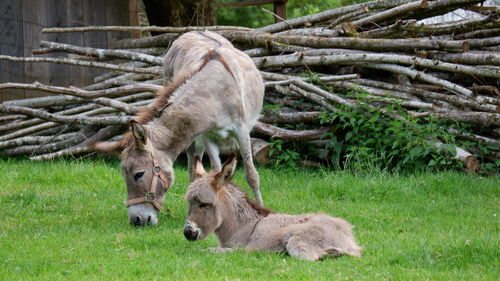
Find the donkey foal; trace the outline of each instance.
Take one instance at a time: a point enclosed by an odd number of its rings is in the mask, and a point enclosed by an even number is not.
[[[233,154],[219,172],[206,173],[198,158],[195,162],[195,168],[196,180],[190,185],[185,197],[189,204],[188,217],[184,229],[184,235],[189,240],[196,240],[203,239],[213,232],[217,235],[221,252],[225,252],[229,248],[241,248],[247,250],[262,250],[282,252],[286,251],[290,256],[312,261],[319,260],[326,256],[339,256],[343,255],[360,256],[362,247],[358,246],[352,233],[352,227],[349,223],[342,219],[323,214],[311,214],[293,215],[274,213],[262,207],[246,197],[245,193],[237,186],[230,182],[235,172],[236,158]]]

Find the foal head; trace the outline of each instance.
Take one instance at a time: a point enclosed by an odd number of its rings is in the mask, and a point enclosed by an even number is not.
[[[199,158],[195,159],[195,172],[197,179],[190,185],[185,197],[189,204],[187,220],[184,229],[184,234],[187,240],[194,240],[203,239],[216,230],[222,224],[222,219],[223,209],[221,205],[221,193],[226,185],[227,185],[234,175],[236,166],[236,155],[232,154],[223,166],[221,171],[217,172],[206,173]]]
[[[164,163],[160,164],[160,157],[148,133],[148,127],[131,120],[131,135],[125,135],[123,141],[119,142],[98,143],[94,145],[94,149],[108,151],[122,150],[121,170],[127,187],[127,206],[128,216],[132,224],[136,226],[153,225],[157,224],[157,214],[161,210],[165,197],[166,190],[173,184],[173,172],[172,165]]]

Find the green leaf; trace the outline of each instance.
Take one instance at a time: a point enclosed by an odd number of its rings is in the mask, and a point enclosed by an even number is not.
[[[348,132],[347,132],[345,137],[345,141],[349,141],[350,138],[351,140],[352,134],[353,136],[353,132],[351,131],[350,131]]]

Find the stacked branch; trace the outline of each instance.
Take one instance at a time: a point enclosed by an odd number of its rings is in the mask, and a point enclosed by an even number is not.
[[[33,159],[45,159],[88,152],[86,145],[89,139],[99,141],[119,137],[127,127],[127,123],[141,107],[150,104],[157,89],[162,85],[162,56],[174,40],[183,33],[195,30],[209,30],[220,33],[249,55],[261,70],[266,85],[265,106],[262,117],[255,127],[254,135],[267,140],[274,139],[291,140],[314,146],[320,151],[317,158],[329,160],[329,142],[323,139],[326,134],[335,130],[336,124],[322,125],[319,117],[322,112],[341,112],[363,105],[372,110],[377,110],[390,118],[400,119],[431,117],[470,125],[476,140],[497,146],[500,129],[500,22],[497,7],[484,5],[478,0],[390,0],[369,2],[330,10],[255,29],[219,26],[207,27],[123,27],[105,26],[65,28],[45,28],[42,33],[75,32],[155,31],[164,33],[158,36],[118,41],[113,49],[101,49],[54,42],[42,41],[34,54],[67,53],[68,57],[51,58],[40,56],[27,58],[6,56],[0,56],[1,60],[31,63],[60,63],[110,70],[106,74],[96,77],[94,83],[83,88],[50,86],[37,83],[30,84],[10,83],[0,84],[0,90],[19,89],[34,89],[52,94],[51,98],[37,98],[4,102],[0,107],[0,152],[9,155],[31,155]],[[458,8],[475,11],[472,17],[439,22],[428,18],[443,15]],[[464,150],[457,147],[457,158],[463,158],[469,170],[477,170],[477,163],[459,155]],[[397,105],[403,112],[386,111],[387,105]],[[259,143],[256,153],[269,150],[269,146]],[[443,143],[436,143],[436,147],[442,147]]]

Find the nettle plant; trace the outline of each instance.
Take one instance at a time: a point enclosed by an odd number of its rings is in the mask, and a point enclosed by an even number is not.
[[[320,116],[321,124],[333,124],[335,129],[328,133],[336,152],[332,161],[339,166],[343,163],[344,168],[359,170],[373,167],[389,171],[421,170],[464,169],[463,163],[453,158],[457,146],[476,154],[482,166],[481,173],[488,173],[496,171],[500,168],[500,161],[488,156],[498,154],[499,148],[486,142],[468,141],[456,136],[471,134],[472,129],[469,125],[452,121],[435,118],[431,116],[420,118],[410,116],[396,99],[393,104],[385,105],[383,113],[378,107],[369,106],[366,99],[367,93],[358,88],[353,88],[346,95],[359,101],[358,106],[351,108],[342,107],[337,113],[325,112]],[[395,114],[402,118],[394,118]],[[445,143],[439,146],[435,143]],[[377,101],[372,98],[370,102]]]
[[[289,141],[285,141],[280,139],[271,139],[270,143],[271,147],[269,151],[269,156],[273,155],[272,160],[275,165],[280,165],[282,164],[288,166],[295,166],[296,162],[308,154],[299,153],[303,149],[298,142]]]
[[[358,170],[373,168],[392,171],[438,169],[451,166],[460,167],[461,163],[453,160],[449,156],[453,151],[453,147],[449,145],[443,146],[439,149],[434,145],[438,139],[445,139],[444,143],[454,143],[453,136],[445,133],[440,127],[439,122],[430,118],[425,118],[424,124],[404,113],[398,104],[393,104],[385,107],[385,114],[376,108],[361,104],[353,108],[343,108],[337,112],[324,112],[320,117],[320,123],[325,124],[330,124],[335,127],[325,137],[330,139],[334,152],[332,161],[337,166],[349,169]],[[398,114],[406,119],[398,119],[388,116],[388,114]]]
[[[450,129],[456,132],[466,133],[472,129],[466,125],[433,118],[434,117],[415,118],[408,114],[398,102],[384,106],[384,113],[377,107],[368,105],[365,93],[359,89],[353,89],[345,95],[360,101],[356,107],[338,106],[339,110],[335,112],[323,112],[319,117],[321,125],[329,125],[333,128],[321,138],[328,141],[326,148],[331,152],[330,164],[337,168],[358,171],[384,170],[393,172],[456,169],[464,169],[463,163],[453,158],[456,146],[468,149],[476,155],[482,164],[481,171],[487,173],[497,170],[500,166],[500,160],[485,159],[487,155],[498,153],[498,147],[491,145],[458,139],[456,134],[449,133]],[[313,158],[316,154],[316,148],[303,143],[279,140],[272,140],[270,153],[274,153],[275,164],[291,164],[300,159]],[[446,145],[437,146],[437,141]],[[398,120],[395,115],[402,117]],[[370,102],[375,102],[371,97]]]

